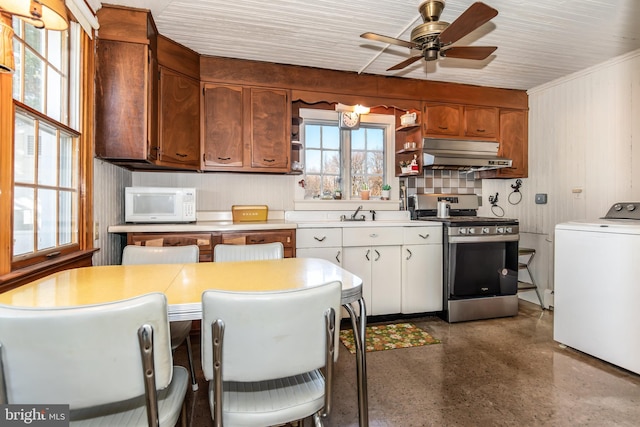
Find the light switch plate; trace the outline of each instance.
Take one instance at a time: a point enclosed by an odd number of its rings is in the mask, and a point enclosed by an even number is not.
[[[546,204],[547,202],[547,194],[545,193],[539,193],[535,195],[535,203],[538,204]]]

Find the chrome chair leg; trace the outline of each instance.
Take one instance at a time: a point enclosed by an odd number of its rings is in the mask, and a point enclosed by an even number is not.
[[[192,386],[192,390],[197,392],[198,388],[198,384],[196,379],[194,363],[193,362],[193,358],[191,342],[190,336],[187,336],[185,340],[187,349],[188,361],[191,376]]]

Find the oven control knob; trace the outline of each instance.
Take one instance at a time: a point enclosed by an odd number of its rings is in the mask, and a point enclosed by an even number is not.
[[[467,229],[465,228],[459,228],[459,234],[467,234]]]
[[[619,211],[623,210],[622,209],[622,205],[620,204],[616,204],[613,206],[614,210]]]
[[[488,227],[483,227],[482,230],[482,234],[489,234],[490,230]]]
[[[513,231],[512,227],[506,227],[506,233],[510,234],[514,232]]]
[[[475,231],[477,231],[473,228],[469,228],[469,234],[475,234]]]
[[[501,234],[505,232],[505,231],[504,227],[498,227],[497,229],[497,233]]]
[[[628,204],[626,207],[627,211],[632,212],[630,211],[634,211],[636,207],[635,206],[634,204]]]

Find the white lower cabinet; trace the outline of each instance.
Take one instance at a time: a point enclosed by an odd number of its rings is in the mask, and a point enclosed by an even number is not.
[[[296,257],[305,258],[318,258],[327,260],[340,266],[342,265],[342,228],[311,228],[307,229],[298,229],[296,235]]]
[[[401,312],[405,314],[439,311],[443,310],[442,234],[441,227],[405,227],[404,232],[404,244],[402,248],[402,293]]]
[[[401,307],[401,246],[403,242],[403,233],[401,227],[356,227],[343,229],[343,268],[363,278],[363,293],[368,315],[379,315],[400,313]]]

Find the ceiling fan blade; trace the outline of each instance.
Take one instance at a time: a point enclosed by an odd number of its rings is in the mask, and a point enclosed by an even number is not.
[[[396,45],[410,48],[411,49],[420,49],[419,45],[415,43],[398,39],[391,37],[377,34],[369,32],[363,33],[360,37],[367,39]]]
[[[439,37],[441,44],[445,46],[449,45],[457,41],[461,38],[470,33],[499,14],[497,10],[481,2],[477,2],[473,4],[464,12],[441,33]]]
[[[481,60],[485,59],[495,51],[498,47],[492,46],[482,47],[467,46],[463,47],[452,47],[448,49],[440,51],[441,56],[451,58],[469,59],[476,60]]]
[[[389,71],[393,71],[402,69],[415,62],[423,58],[420,54],[419,56],[414,56],[407,59],[403,61],[388,69],[386,70]]]

